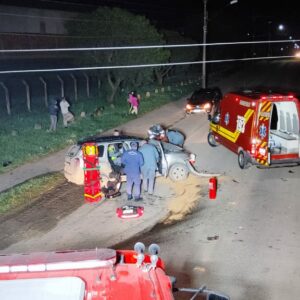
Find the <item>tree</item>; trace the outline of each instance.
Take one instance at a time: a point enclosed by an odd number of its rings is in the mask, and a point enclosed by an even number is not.
[[[170,48],[171,53],[170,62],[184,62],[193,61],[197,59],[199,55],[199,47],[176,47]],[[195,44],[196,42],[189,38],[183,36],[177,32],[168,30],[163,30],[164,39],[168,42],[166,43],[170,45],[181,44]],[[189,65],[184,65],[182,66],[176,66],[178,67],[171,66],[161,67],[155,69],[155,74],[159,84],[162,84],[164,79],[170,72],[170,71],[175,69],[180,70],[187,70],[189,67]]]
[[[88,46],[108,47],[146,45],[164,44],[165,43],[161,34],[159,34],[155,27],[150,24],[149,20],[142,16],[136,15],[119,8],[115,8],[101,7],[90,15],[86,15],[80,16],[78,20],[68,22],[66,26],[71,35],[82,37]],[[167,62],[170,54],[168,50],[162,48],[160,49],[155,48],[151,49],[106,50],[104,51],[84,52],[80,61],[83,64],[87,64],[101,66],[110,66],[133,65],[157,63]],[[138,68],[126,68],[106,69],[105,76],[111,90],[111,95],[107,98],[108,102],[113,102],[115,96],[122,83],[125,85],[132,85],[137,86],[141,84],[147,82],[153,78],[153,68]],[[93,36],[93,38],[88,37]]]

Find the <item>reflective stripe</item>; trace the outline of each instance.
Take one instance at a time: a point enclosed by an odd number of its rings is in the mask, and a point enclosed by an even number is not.
[[[211,123],[209,127],[213,130],[212,131],[216,132],[220,135],[232,142],[235,143],[237,140],[241,132],[237,130],[236,130],[233,132],[221,126],[220,125],[217,131],[217,125]],[[245,120],[245,127],[248,122],[251,116],[253,115],[254,111],[255,110],[249,109],[248,109],[244,116]]]
[[[94,199],[100,196],[101,198],[103,195],[100,191],[99,193],[95,195],[85,194],[84,193],[84,197],[85,197],[89,198]]]
[[[83,261],[73,262],[71,261],[55,263],[44,264],[28,265],[6,266],[1,266],[0,269],[0,273],[4,273],[25,272],[48,271],[62,270],[81,269],[89,268],[108,267],[112,266],[114,264],[114,260],[85,260],[87,261]]]

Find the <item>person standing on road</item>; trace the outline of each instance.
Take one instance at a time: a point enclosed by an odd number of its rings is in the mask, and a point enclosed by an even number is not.
[[[61,112],[63,117],[63,123],[65,128],[69,127],[68,126],[68,122],[72,122],[74,121],[74,117],[72,113],[69,110],[70,105],[68,101],[67,101],[65,97],[62,97],[62,99],[60,103]]]
[[[127,199],[131,201],[134,195],[134,197],[135,201],[139,201],[142,200],[141,195],[140,197],[141,191],[141,167],[144,163],[143,155],[137,150],[138,146],[137,142],[131,142],[130,145],[131,149],[127,151],[124,152],[121,158],[121,161],[124,166],[124,171],[126,175],[127,179],[126,185]],[[133,192],[133,196],[132,195],[132,190]]]
[[[59,113],[58,101],[55,99],[53,99],[50,104],[49,106],[50,122],[50,127],[48,131],[50,132],[52,131],[56,131],[57,123],[58,111]]]
[[[155,176],[155,174],[159,160],[159,155],[158,151],[154,145],[150,144],[148,144],[145,140],[141,142],[141,146],[139,150],[142,154],[144,159],[144,164],[141,168],[141,171],[143,179],[143,190],[149,194],[152,195],[154,190]]]
[[[131,92],[130,94],[129,92],[129,96],[128,101],[130,105],[129,113],[131,114],[135,114],[137,115],[138,113],[139,101],[137,97],[135,92]]]

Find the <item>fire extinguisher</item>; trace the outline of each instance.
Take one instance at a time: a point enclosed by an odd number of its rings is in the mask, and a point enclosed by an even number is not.
[[[215,177],[211,177],[209,180],[209,198],[212,199],[216,199],[217,187],[217,178]]]

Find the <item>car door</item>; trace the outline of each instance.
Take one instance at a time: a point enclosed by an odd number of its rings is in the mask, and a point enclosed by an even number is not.
[[[158,169],[159,175],[162,175],[166,177],[168,174],[168,166],[166,158],[163,147],[161,142],[153,139],[154,140],[150,139],[152,140],[149,140],[149,144],[151,144],[155,146],[158,151],[159,155]]]

